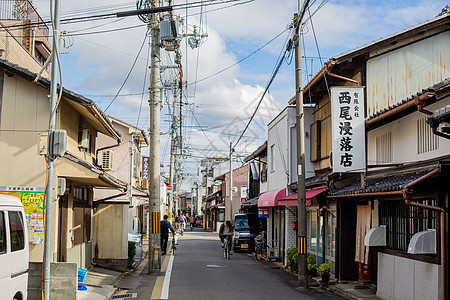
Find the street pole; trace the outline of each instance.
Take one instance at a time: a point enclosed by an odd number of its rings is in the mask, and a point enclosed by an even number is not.
[[[160,91],[160,22],[158,13],[153,13],[151,19],[150,25],[151,29],[151,61],[150,84],[150,136],[149,140],[150,144],[149,149],[149,210],[151,221],[149,231],[149,261],[148,272],[153,273],[159,271],[161,266],[156,264],[160,261],[160,257],[155,257],[155,255],[161,256],[161,251],[153,251],[160,247],[160,228],[159,223],[161,219],[160,212],[160,105],[161,107]],[[152,2],[152,7],[160,7],[159,0]]]
[[[230,222],[234,221],[233,220],[233,212],[232,208],[233,194],[233,187],[232,170],[232,152],[233,154],[232,142],[230,142],[230,151],[229,158],[230,164],[229,162],[230,170]]]
[[[170,163],[169,180],[169,184],[172,188],[169,194],[169,215],[170,221],[172,218],[172,214],[173,210],[176,206],[174,202],[174,193],[175,187],[174,189],[175,163],[176,159],[175,152],[176,147],[177,123],[177,108],[176,110],[177,102],[177,88],[175,83],[174,97],[173,102],[173,107],[172,124],[170,136],[171,136],[171,148]]]
[[[296,117],[297,139],[297,169],[298,217],[298,286],[303,287],[308,287],[307,268],[307,258],[306,235],[307,231],[306,216],[306,202],[305,179],[305,152],[304,129],[304,118],[303,99],[302,76],[301,53],[300,37],[302,12],[300,12],[301,8],[301,0],[299,0],[298,5],[299,13],[294,15],[295,25],[294,40],[295,54],[295,68],[296,90]],[[309,1],[305,2],[307,6]]]
[[[44,257],[44,262],[43,260],[44,268],[43,280],[44,282],[43,286],[44,298],[46,300],[50,300],[50,278],[51,256],[52,219],[53,194],[54,172],[55,174],[54,165],[54,159],[51,155],[47,155],[48,163],[48,180],[45,195],[46,199],[45,210],[45,222]],[[52,113],[56,109],[57,97],[57,86],[58,64],[57,58],[59,38],[60,34],[59,30],[60,24],[60,0],[55,0],[53,27],[52,63],[51,74],[50,99],[49,112],[49,138],[56,128],[56,113]],[[48,153],[52,152],[49,148],[54,146],[49,144]]]

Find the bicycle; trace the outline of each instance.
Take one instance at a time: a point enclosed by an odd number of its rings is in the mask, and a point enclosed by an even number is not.
[[[231,250],[232,244],[232,235],[234,234],[224,234],[224,258],[230,260],[232,254]]]
[[[266,250],[266,246],[265,237],[266,232],[265,231],[261,231],[260,234],[255,237],[255,259],[258,261],[263,259],[264,258],[264,254]]]
[[[175,238],[176,234],[174,232],[172,235],[173,237],[172,242],[172,246],[171,251],[172,249],[172,255],[175,255],[175,250],[177,249],[176,247]]]

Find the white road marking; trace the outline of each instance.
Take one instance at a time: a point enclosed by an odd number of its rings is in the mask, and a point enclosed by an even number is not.
[[[161,298],[159,299],[169,299],[168,297],[169,293],[170,281],[172,270],[174,258],[174,255],[171,255],[169,261],[165,275],[162,289],[161,294]]]

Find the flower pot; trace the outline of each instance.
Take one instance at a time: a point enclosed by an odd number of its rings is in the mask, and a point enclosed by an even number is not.
[[[322,279],[322,283],[326,284],[328,283],[330,278],[330,274],[328,273],[329,274],[325,274],[321,275]]]
[[[317,275],[317,270],[315,269],[311,269],[313,270],[308,270],[307,273],[310,277],[316,277]]]

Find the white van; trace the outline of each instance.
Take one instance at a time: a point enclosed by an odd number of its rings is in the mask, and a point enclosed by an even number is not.
[[[2,195],[0,193],[0,289],[1,299],[10,300],[23,300],[27,299],[28,270],[29,263],[29,256],[27,230],[24,211],[21,201],[17,197]]]

